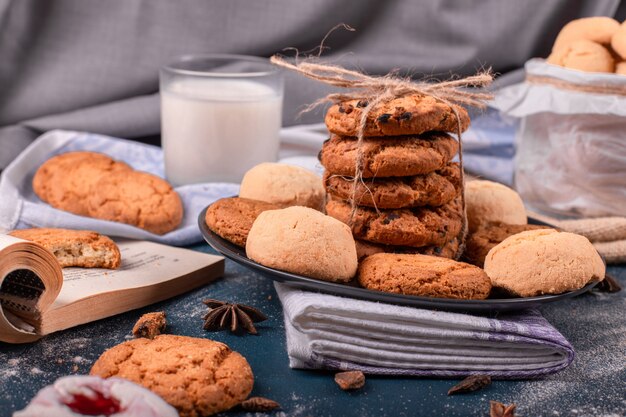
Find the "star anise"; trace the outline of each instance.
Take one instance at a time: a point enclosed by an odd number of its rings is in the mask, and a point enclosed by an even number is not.
[[[203,318],[204,322],[203,330],[212,331],[218,331],[230,328],[230,332],[235,332],[243,328],[250,334],[257,334],[257,331],[253,323],[265,321],[268,318],[262,312],[255,308],[247,305],[233,303],[212,299],[207,299],[202,302],[208,306],[209,310]]]

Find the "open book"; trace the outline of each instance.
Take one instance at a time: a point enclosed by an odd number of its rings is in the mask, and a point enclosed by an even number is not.
[[[125,240],[116,242],[121,252],[122,264],[118,270],[102,269],[70,268],[62,269],[52,254],[37,244],[6,235],[0,235],[0,341],[15,343],[31,342],[47,334],[145,306],[177,295],[210,282],[224,273],[224,261],[222,257],[150,242]]]

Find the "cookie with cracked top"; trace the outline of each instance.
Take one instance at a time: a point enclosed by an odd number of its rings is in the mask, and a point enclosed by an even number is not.
[[[355,192],[353,193],[354,182],[352,177],[347,177],[335,175],[325,172],[324,181],[327,192],[339,198],[350,201],[354,198],[358,205],[373,207],[380,209],[392,209],[428,206],[440,206],[459,196],[462,190],[462,185],[460,167],[458,163],[450,163],[440,170],[418,176],[382,178],[368,178],[358,183]]]
[[[463,219],[461,198],[459,197],[440,207],[427,207],[412,209],[376,210],[372,208],[358,207],[351,219],[352,208],[349,203],[332,199],[326,203],[327,214],[351,226],[352,231],[355,238],[381,244],[402,246],[421,247],[433,245],[441,246],[457,237],[461,233]]]
[[[546,229],[552,229],[548,226],[527,224],[523,225],[517,225],[498,222],[487,222],[480,225],[478,229],[468,234],[466,241],[466,246],[463,257],[466,261],[482,268],[486,257],[489,251],[510,236],[529,230]]]
[[[88,211],[86,201],[94,186],[101,177],[113,172],[132,170],[127,164],[117,161],[106,155],[100,153],[78,151],[80,152],[70,152],[54,156],[43,163],[35,173],[32,184],[35,194],[42,200],[56,208],[79,215],[88,216]]]
[[[91,369],[90,374],[105,378],[114,377],[123,378],[144,386],[157,394],[179,411],[181,417],[201,417],[211,415],[229,409],[247,398],[252,389],[254,377],[251,369],[245,358],[222,343],[206,339],[171,335],[158,335],[153,339],[139,338],[122,343],[107,350],[100,356]]]
[[[359,260],[371,255],[378,253],[419,254],[442,257],[450,259],[458,259],[460,255],[462,247],[458,238],[454,238],[454,239],[440,246],[435,246],[433,245],[421,247],[397,246],[379,244],[362,240],[355,240],[357,252],[357,256]]]
[[[93,231],[52,228],[18,229],[8,233],[15,237],[35,242],[52,252],[63,268],[68,267],[99,268],[117,269],[121,263],[121,255],[118,247],[110,238]]]
[[[167,181],[149,173],[138,171],[127,171],[125,172],[113,172],[99,179],[92,192],[87,198],[88,215],[95,218],[119,222],[135,226],[156,234],[162,235],[175,229],[180,225],[183,217],[183,206],[180,197]]]
[[[491,282],[485,271],[473,265],[444,258],[425,255],[379,253],[366,258],[360,263],[358,273],[358,281],[364,287],[372,290],[418,296],[429,297],[459,299],[474,299],[478,300],[487,298],[491,290]]]
[[[205,216],[205,221],[208,228],[221,237],[240,247],[245,247],[248,234],[255,220],[264,211],[284,208],[279,205],[262,201],[239,197],[232,197],[230,198],[223,198],[213,203],[208,209]]]
[[[395,137],[368,137],[363,140],[361,149],[363,153],[362,178],[407,176],[424,175],[444,168],[458,152],[458,142],[448,134],[440,132],[431,132],[417,136]],[[332,174],[347,176],[354,176],[358,157],[358,141],[354,138],[331,135],[330,139],[325,142],[319,155],[320,163]]]
[[[430,96],[415,95],[403,96],[377,106],[368,113],[363,136],[386,136],[413,135],[431,131],[453,132],[457,133],[459,125],[455,113],[450,106],[441,102]],[[325,118],[325,122],[329,131],[338,135],[347,136],[357,136],[363,110],[367,106],[367,102],[363,100],[349,100],[330,107]],[[470,121],[468,113],[463,107],[454,106],[460,119],[461,133],[469,127]]]

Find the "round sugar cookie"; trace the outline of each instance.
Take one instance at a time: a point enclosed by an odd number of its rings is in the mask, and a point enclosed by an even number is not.
[[[566,24],[559,33],[553,45],[552,52],[565,47],[574,41],[583,40],[592,41],[604,45],[609,45],[613,36],[620,28],[620,24],[615,19],[608,17],[601,16],[597,17],[590,17],[573,20]]]
[[[351,280],[356,273],[357,265],[356,245],[349,227],[335,219],[311,208],[295,206],[283,209],[265,211],[258,216],[250,230],[246,244],[246,253],[249,258],[263,265],[277,269],[327,281],[346,282]]]
[[[468,181],[465,185],[465,194],[466,208],[469,230],[473,231],[477,230],[482,223],[491,222],[499,222],[514,225],[520,225],[527,224],[527,216],[523,202],[519,194],[512,189],[499,183],[485,180]]]
[[[304,206],[319,210],[323,209],[324,196],[325,192],[321,178],[312,172],[302,167],[278,163],[262,163],[247,171],[241,183],[239,197],[268,202],[285,207],[290,206]]]
[[[557,294],[581,288],[594,280],[603,280],[605,275],[605,266],[599,254],[588,239],[580,235],[549,229],[542,229],[522,232],[509,237],[490,250],[485,259],[484,268],[494,286],[503,288],[518,296],[527,297],[545,294]]]
[[[547,58],[547,62],[553,64],[562,66],[568,68],[588,72],[606,72],[610,73],[614,72],[615,66],[615,62],[608,49],[601,45],[592,41],[586,40],[576,40],[556,50]]]

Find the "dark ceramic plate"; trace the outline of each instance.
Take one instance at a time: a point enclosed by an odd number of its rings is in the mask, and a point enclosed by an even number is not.
[[[463,300],[423,297],[388,293],[366,289],[357,286],[323,281],[267,267],[250,260],[245,253],[245,249],[237,246],[215,234],[207,227],[204,221],[207,207],[200,214],[198,220],[199,227],[204,238],[211,247],[226,257],[240,264],[250,268],[278,282],[284,283],[298,288],[372,301],[430,309],[471,312],[487,312],[510,311],[541,307],[545,304],[579,295],[592,289],[598,282],[593,282],[578,290],[556,295],[550,295],[522,298],[492,298],[484,300]],[[546,224],[536,220],[529,218],[529,223],[536,224]]]

